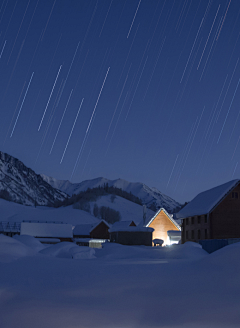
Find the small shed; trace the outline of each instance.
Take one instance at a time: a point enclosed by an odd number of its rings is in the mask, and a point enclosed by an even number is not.
[[[29,235],[39,239],[42,243],[55,243],[64,241],[68,241],[71,242],[73,237],[72,226],[71,224],[60,223],[26,222],[21,222],[21,229],[20,234],[23,235]]]
[[[101,221],[94,224],[86,224],[76,225],[73,231],[73,237],[76,238],[82,238],[101,239],[109,239],[109,233],[108,231],[110,227],[108,223],[106,221],[102,220]]]
[[[116,228],[112,227],[109,231],[110,235],[110,242],[113,242],[118,243],[124,245],[139,245],[152,246],[152,234],[154,230],[153,228],[143,227],[131,226],[129,226],[124,228]]]

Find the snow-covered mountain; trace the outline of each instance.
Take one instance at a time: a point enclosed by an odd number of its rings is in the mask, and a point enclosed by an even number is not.
[[[55,200],[64,200],[67,196],[63,191],[57,190],[45,181],[41,176],[37,174],[31,169],[27,167],[19,160],[7,154],[0,151],[0,190],[1,196],[9,200],[26,205],[34,205],[35,203],[38,205],[46,205],[53,204]]]
[[[58,180],[47,176],[42,174],[43,179],[50,184],[55,188],[59,189],[71,196],[73,194],[78,194],[79,192],[87,190],[89,188],[95,188],[103,185],[108,183],[109,186],[113,186],[121,189],[133,194],[141,199],[143,203],[149,208],[153,208],[155,204],[157,209],[162,207],[166,209],[170,213],[174,212],[176,208],[181,206],[181,204],[177,202],[170,197],[165,195],[155,188],[151,188],[146,185],[142,183],[132,183],[122,179],[110,180],[102,177],[90,180],[87,180],[80,183],[72,183],[67,180]]]

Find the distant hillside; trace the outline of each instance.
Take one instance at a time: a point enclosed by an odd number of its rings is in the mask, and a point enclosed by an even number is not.
[[[37,174],[31,169],[27,167],[19,160],[5,153],[0,152],[0,197],[11,201],[26,205],[53,205],[56,200],[63,201],[67,196],[64,192],[56,189],[46,182],[41,176]]]
[[[0,208],[1,212],[0,221],[16,222],[29,221],[52,222],[59,222],[68,223],[73,225],[82,224],[87,224],[99,222],[99,220],[85,211],[75,209],[71,206],[58,208],[53,208],[42,206],[36,207],[30,206],[26,206],[0,199]]]
[[[113,180],[109,180],[105,178],[98,178],[84,181],[80,183],[72,183],[66,180],[58,180],[47,176],[42,174],[43,179],[54,187],[59,189],[63,191],[69,195],[78,194],[79,192],[87,190],[89,188],[94,188],[108,184],[108,186],[113,186],[119,188],[132,194],[141,199],[143,204],[144,204],[149,208],[155,211],[162,207],[166,209],[169,213],[173,213],[177,209],[181,207],[181,204],[177,202],[170,197],[165,195],[155,188],[151,188],[142,183],[132,183],[122,179]]]

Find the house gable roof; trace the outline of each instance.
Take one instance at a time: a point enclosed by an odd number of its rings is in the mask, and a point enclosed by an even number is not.
[[[160,208],[156,213],[145,226],[147,227],[151,224],[161,211],[165,212],[164,213],[168,218],[176,227],[179,230],[181,230],[181,228],[178,224],[169,214],[164,208]]]
[[[92,225],[92,227],[89,232],[91,232],[98,226],[102,223],[104,223],[109,229],[110,227],[110,225],[104,220],[100,220],[102,221],[95,223],[97,224]]]
[[[189,217],[198,215],[202,215],[210,213],[217,206],[240,182],[239,178],[238,180],[233,180],[221,185],[208,190],[203,192],[199,194],[188,204],[181,210],[176,214],[177,218],[179,219],[183,219]]]
[[[102,220],[94,224],[86,224],[76,225],[73,231],[73,235],[79,235],[86,236],[90,236],[90,233],[98,226],[103,222],[109,229],[110,227],[110,225],[104,220]]]
[[[121,228],[121,229],[124,228],[128,227],[134,224],[135,227],[136,225],[134,221],[117,221],[119,222],[115,222],[112,226],[112,228],[116,229]]]

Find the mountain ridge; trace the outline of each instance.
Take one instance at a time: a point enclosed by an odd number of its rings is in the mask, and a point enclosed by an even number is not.
[[[163,206],[169,213],[174,213],[175,209],[181,207],[181,204],[174,200],[170,197],[162,193],[156,188],[149,188],[146,184],[139,182],[129,182],[123,179],[117,178],[119,179],[112,180],[102,177],[97,178],[83,181],[79,183],[72,183],[68,180],[58,180],[52,177],[49,177],[43,174],[41,174],[44,180],[50,184],[55,188],[59,189],[71,196],[74,194],[77,194],[82,191],[86,191],[88,188],[92,189],[105,184],[116,187],[131,193],[136,196],[140,198],[145,205],[149,208],[155,211]]]
[[[54,188],[43,179],[41,175],[37,174],[30,168],[29,168],[22,162],[16,158],[4,152],[0,151],[0,191],[2,196],[11,201],[25,205],[31,205],[29,206],[38,205],[42,206],[45,205],[53,205],[56,200],[63,200],[68,196],[62,191]]]

